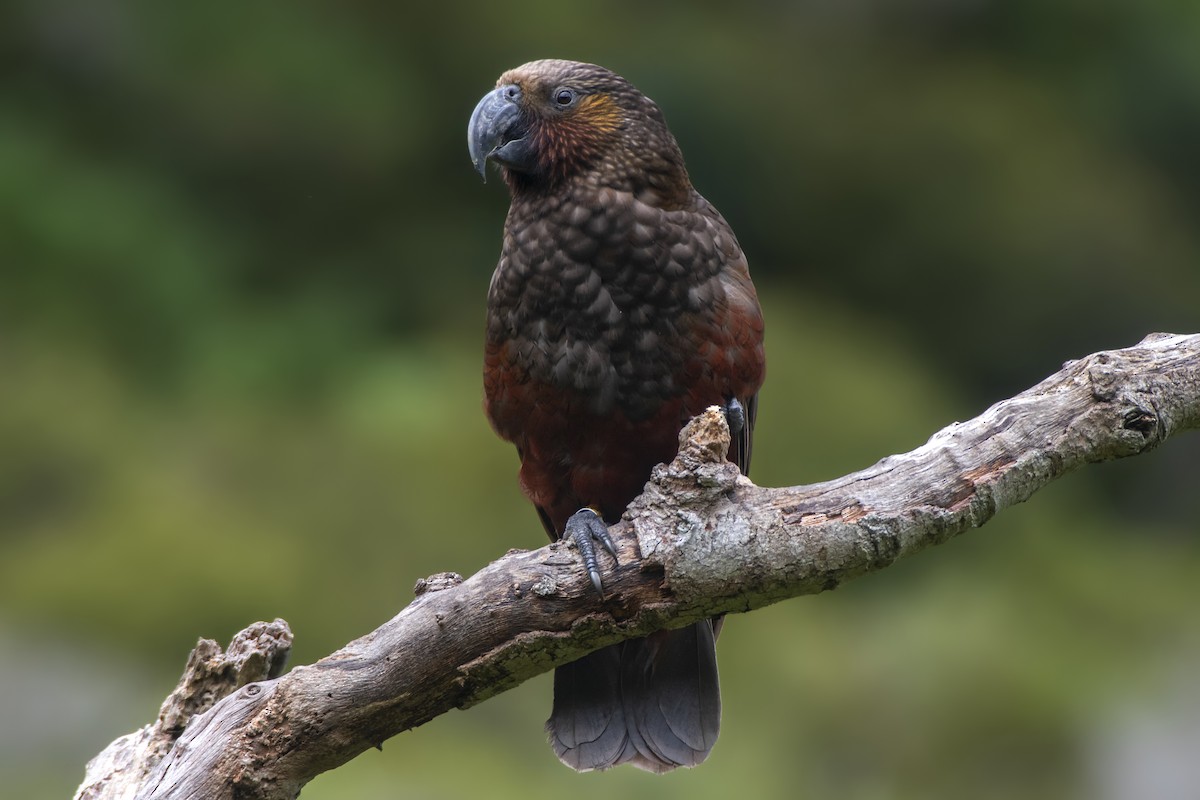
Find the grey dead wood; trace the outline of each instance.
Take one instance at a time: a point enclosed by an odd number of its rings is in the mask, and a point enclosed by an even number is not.
[[[723,458],[729,439],[723,416],[712,408],[683,430],[679,457],[655,470],[652,479],[611,534],[619,546],[620,566],[607,565],[605,599],[597,598],[575,552],[558,543],[533,551],[511,551],[467,580],[449,573],[418,581],[416,598],[392,620],[320,661],[277,677],[292,639],[285,622],[259,623],[238,635],[227,654],[205,639],[193,652],[179,687],[165,703],[158,722],[118,740],[91,762],[76,798],[204,798],[293,798],[311,778],[453,708],[466,708],[599,647],[665,627],[678,627],[718,613],[749,611],[789,597],[824,591],[986,522],[1001,509],[1029,498],[1038,488],[1085,464],[1144,453],[1182,431],[1200,427],[1200,335],[1153,334],[1134,347],[1091,354],[967,422],[950,424],[912,452],[887,457],[867,469],[821,484],[783,488],[756,487]]]

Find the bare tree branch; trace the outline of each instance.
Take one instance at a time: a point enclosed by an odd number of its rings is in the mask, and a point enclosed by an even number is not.
[[[452,708],[466,708],[599,647],[666,627],[678,627],[718,613],[752,610],[786,598],[826,590],[981,524],[1079,465],[1143,453],[1180,431],[1200,427],[1200,336],[1154,334],[1132,348],[1098,353],[1072,363],[1029,390],[995,405],[969,422],[951,424],[914,451],[886,458],[869,468],[822,484],[776,489],[756,487],[724,459],[729,437],[722,414],[712,408],[683,430],[679,457],[660,468],[613,532],[621,560],[606,573],[606,599],[598,599],[574,552],[559,543],[533,551],[512,551],[468,579],[446,574],[418,582],[416,599],[388,623],[314,664],[269,680],[291,640],[284,623],[246,630],[230,649],[252,670],[228,665],[210,642],[195,650],[177,696],[225,696],[205,711],[206,703],[165,705],[158,724],[115,743],[92,763],[77,798],[292,798],[312,777]],[[197,682],[195,663],[217,664]]]

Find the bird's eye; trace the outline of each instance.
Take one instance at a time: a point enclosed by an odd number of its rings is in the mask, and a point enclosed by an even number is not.
[[[565,87],[560,87],[554,91],[552,95],[554,103],[560,108],[566,108],[571,106],[575,101],[577,97],[577,93],[572,89]]]

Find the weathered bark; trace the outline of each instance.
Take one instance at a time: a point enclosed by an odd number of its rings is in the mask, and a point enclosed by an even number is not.
[[[238,633],[224,653],[213,640],[201,639],[189,656],[179,684],[163,703],[156,721],[114,741],[88,764],[86,777],[76,794],[78,800],[124,800],[138,796],[149,773],[171,749],[189,722],[237,689],[249,683],[278,677],[283,670],[292,642],[292,634],[285,621],[278,619],[271,623],[258,622]]]
[[[418,582],[416,599],[388,623],[318,662],[267,680],[291,636],[280,620],[267,636],[248,628],[237,648],[259,647],[259,671],[177,691],[228,695],[181,728],[189,708],[141,732],[119,740],[92,763],[77,798],[291,798],[315,775],[344,763],[366,749],[455,707],[465,708],[603,645],[721,613],[752,610],[788,597],[819,592],[979,525],[1056,478],[1084,464],[1143,453],[1178,432],[1200,427],[1200,337],[1155,334],[1133,348],[1099,353],[1065,365],[1057,374],[967,422],[952,424],[910,453],[888,457],[868,469],[817,485],[774,489],[756,487],[723,459],[729,439],[722,414],[713,408],[684,429],[678,458],[656,469],[650,483],[612,532],[621,560],[606,572],[606,599],[597,598],[573,551],[556,543],[531,552],[512,551],[467,580],[449,574]],[[206,658],[197,648],[188,665]]]

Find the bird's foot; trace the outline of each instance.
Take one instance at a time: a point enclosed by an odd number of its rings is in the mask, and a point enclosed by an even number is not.
[[[598,513],[590,507],[585,507],[576,512],[567,520],[562,539],[570,538],[580,551],[584,565],[597,592],[603,597],[603,587],[600,575],[595,542],[599,542],[613,557],[615,562],[619,564],[616,550],[605,523]]]
[[[731,398],[725,406],[724,411],[731,437],[735,439],[740,435],[746,424],[746,413],[744,407],[737,398]]]

